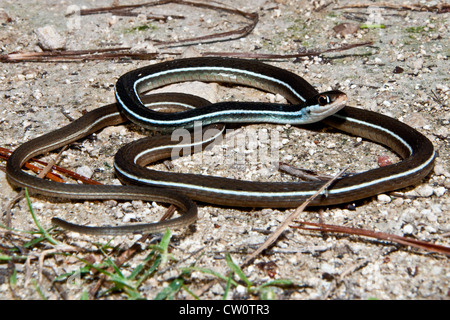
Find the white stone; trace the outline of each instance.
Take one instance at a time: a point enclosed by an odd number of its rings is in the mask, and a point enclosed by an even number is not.
[[[76,173],[85,177],[90,178],[92,177],[93,173],[92,169],[89,167],[85,165],[80,167],[79,166],[76,170]]]
[[[388,195],[384,194],[380,194],[377,196],[377,200],[384,203],[390,203],[392,199]]]
[[[439,187],[434,189],[434,194],[439,197],[443,196],[447,190],[445,187]]]
[[[48,25],[37,29],[35,32],[37,36],[40,47],[45,50],[55,50],[64,49],[66,44],[66,39],[59,34],[56,29],[53,25]]]
[[[413,233],[414,232],[414,228],[411,224],[407,224],[403,227],[402,232],[403,230],[403,234],[407,234],[408,235]]]
[[[128,214],[124,214],[126,215],[124,216],[122,221],[125,223],[132,221],[130,220],[134,220],[136,219],[136,215],[133,213],[126,213]]]
[[[430,197],[433,193],[434,191],[432,187],[427,185],[420,187],[417,190],[417,192],[420,196],[425,197]]]

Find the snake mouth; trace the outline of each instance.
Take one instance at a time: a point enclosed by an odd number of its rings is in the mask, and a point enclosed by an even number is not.
[[[312,102],[313,106],[310,111],[312,116],[319,121],[337,112],[346,106],[348,99],[347,95],[340,91],[336,90],[334,91],[330,91],[321,93],[312,98]]]

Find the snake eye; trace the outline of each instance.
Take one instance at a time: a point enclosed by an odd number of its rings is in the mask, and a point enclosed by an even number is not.
[[[323,106],[328,104],[329,102],[329,97],[325,95],[320,95],[317,100],[319,104],[319,105]]]

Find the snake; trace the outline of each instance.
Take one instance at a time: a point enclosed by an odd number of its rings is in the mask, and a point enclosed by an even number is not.
[[[426,136],[404,123],[382,114],[349,106],[347,95],[339,90],[319,92],[303,78],[293,72],[255,60],[211,57],[201,57],[170,60],[135,69],[120,76],[115,85],[116,103],[97,108],[65,126],[24,143],[12,153],[7,163],[6,172],[9,183],[14,187],[27,188],[30,192],[47,196],[73,199],[96,200],[108,199],[156,201],[176,205],[180,216],[162,222],[140,223],[125,225],[103,226],[80,225],[55,217],[51,219],[53,224],[74,232],[97,235],[118,235],[132,233],[158,233],[170,228],[180,228],[196,223],[198,212],[196,202],[224,206],[258,208],[290,208],[297,207],[317,192],[324,182],[320,181],[294,182],[259,182],[188,173],[177,173],[150,169],[145,167],[150,163],[170,157],[174,148],[201,150],[223,133],[226,124],[271,123],[299,126],[314,123],[320,123],[350,135],[358,136],[389,148],[400,156],[401,160],[396,163],[339,178],[324,192],[313,199],[308,206],[330,206],[360,200],[420,183],[432,171],[436,154],[432,143]],[[93,185],[65,184],[37,178],[23,171],[22,166],[30,159],[78,140],[107,126],[122,124],[128,120],[148,129],[170,134],[179,129],[191,131],[192,138],[188,144],[182,145],[169,134],[146,137],[121,147],[115,156],[114,163],[115,172],[124,185]],[[152,94],[152,90],[171,84],[188,81],[213,82],[251,87],[283,96],[289,103],[272,103],[237,101],[229,101],[213,103],[189,94],[176,94],[170,93]],[[174,112],[161,111],[163,105],[170,105],[175,108]],[[199,136],[194,134],[198,127],[202,130]]]

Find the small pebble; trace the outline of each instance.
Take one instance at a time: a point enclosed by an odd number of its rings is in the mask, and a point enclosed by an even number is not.
[[[183,58],[187,58],[200,57],[201,55],[199,51],[192,46],[188,46],[187,49],[182,52],[180,57]]]
[[[243,295],[247,293],[247,289],[243,286],[239,285],[236,288],[236,292],[239,294]]]
[[[6,12],[3,8],[0,8],[0,23],[7,23],[12,22],[12,19]]]
[[[377,200],[380,202],[385,203],[390,203],[392,199],[388,195],[384,194],[380,194],[377,196]]]
[[[427,220],[431,222],[436,222],[437,220],[437,215],[430,209],[425,209],[420,212],[422,216],[426,216]]]
[[[403,205],[404,203],[404,199],[402,198],[397,198],[393,201],[394,205],[399,206]]]
[[[425,197],[430,197],[433,193],[434,191],[432,187],[427,185],[423,186],[422,186],[418,188],[417,187],[417,192],[420,196]]]
[[[396,66],[393,71],[393,73],[398,74],[403,73],[404,71],[404,69],[398,66]]]
[[[76,169],[76,173],[85,177],[90,178],[92,177],[93,173],[92,169],[88,166],[81,166]]]
[[[32,95],[36,100],[40,100],[38,99],[42,98],[42,94],[39,89],[37,89],[33,91]]]
[[[33,209],[38,210],[42,210],[44,208],[44,204],[41,202],[34,201],[32,205]]]
[[[439,187],[434,189],[434,194],[439,197],[443,196],[445,193],[447,189],[444,187]]]
[[[110,26],[110,27],[116,24],[119,20],[120,19],[116,16],[115,15],[111,16],[109,19],[108,17],[107,23],[108,21],[108,26]]]
[[[422,69],[423,68],[424,60],[421,58],[419,58],[413,62],[412,65],[413,66],[415,71],[418,71]]]
[[[425,230],[431,234],[436,233],[437,231],[437,229],[431,226],[427,225],[426,227],[425,225]]]
[[[124,217],[124,215],[122,211],[116,211],[115,213],[115,217],[118,219],[122,219],[120,218]]]
[[[142,200],[133,200],[131,203],[133,208],[136,209],[141,209],[144,203]]]
[[[447,171],[443,165],[439,164],[437,164],[434,168],[434,172],[437,176],[442,175],[448,177],[450,177],[450,172]]]
[[[343,36],[356,33],[359,29],[360,29],[359,24],[353,23],[341,23],[333,28],[333,29],[338,35]]]
[[[327,263],[323,263],[320,268],[322,272],[326,272],[332,274],[336,272],[335,267],[331,264]]]
[[[414,230],[414,228],[411,224],[407,224],[402,228],[403,234],[408,235],[413,234]]]
[[[35,32],[38,38],[39,46],[44,50],[51,50],[49,51],[55,50],[64,49],[66,44],[66,39],[59,34],[56,29],[53,25],[48,25],[40,28],[38,28]]]
[[[135,53],[157,53],[158,51],[158,49],[150,43],[145,42],[143,43],[139,43],[134,46],[130,49],[130,52]]]
[[[430,207],[432,212],[435,213],[440,214],[442,213],[442,209],[441,204],[432,204]]]
[[[122,221],[125,223],[127,223],[133,220],[136,220],[136,215],[133,213],[128,213],[126,214],[125,214]]]
[[[380,168],[381,167],[387,166],[392,164],[392,162],[388,156],[379,156],[377,160],[377,162]]]
[[[450,91],[450,89],[447,85],[441,84],[436,84],[436,89],[440,91],[445,92]]]

